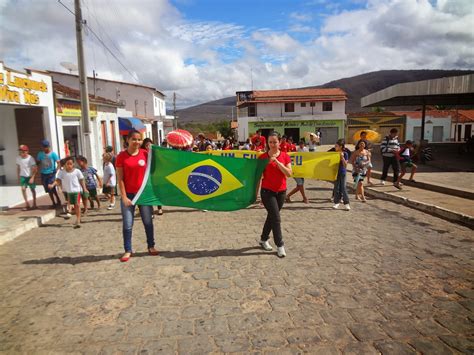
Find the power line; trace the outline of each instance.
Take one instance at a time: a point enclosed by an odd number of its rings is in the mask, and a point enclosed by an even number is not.
[[[58,0],[59,5],[60,4],[67,9],[68,13],[69,11],[74,17],[75,15],[74,11],[73,11],[67,7],[64,3],[61,2],[61,0]]]

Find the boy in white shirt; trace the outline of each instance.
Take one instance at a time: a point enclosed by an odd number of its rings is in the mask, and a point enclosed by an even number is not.
[[[35,192],[36,185],[34,181],[37,171],[37,167],[35,159],[29,154],[29,150],[28,146],[24,145],[19,145],[19,155],[16,159],[18,180],[19,181],[26,206],[26,210],[33,209],[37,209],[36,198],[36,190]],[[27,191],[28,186],[30,189],[32,194],[33,200],[33,205],[34,206],[30,207],[27,196]]]
[[[67,192],[68,200],[69,202],[74,205],[76,216],[76,223],[74,224],[74,228],[80,228],[81,214],[80,204],[81,192],[88,193],[88,191],[85,184],[84,177],[80,170],[74,167],[74,159],[70,157],[65,158],[64,169],[59,172],[57,178],[53,183],[49,185],[49,188],[52,188],[56,185],[61,185],[63,192]]]
[[[110,202],[107,208],[108,210],[112,210],[115,206],[115,198],[116,178],[116,174],[115,169],[112,163],[113,156],[109,153],[104,153],[103,158],[104,164],[103,187],[103,193],[106,195]]]

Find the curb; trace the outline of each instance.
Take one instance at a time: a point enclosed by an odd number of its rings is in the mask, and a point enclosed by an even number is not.
[[[0,246],[7,242],[13,240],[20,235],[45,224],[49,221],[53,219],[57,216],[57,211],[51,210],[46,213],[39,216],[33,216],[13,217],[13,218],[17,220],[12,226],[7,226],[7,228],[0,228]],[[11,219],[12,217],[8,217]]]
[[[463,190],[454,189],[449,187],[417,181],[415,184],[406,179],[402,179],[403,184],[405,185],[423,189],[436,192],[467,199],[474,200],[474,192]],[[371,177],[375,178],[380,179],[382,173],[377,171],[372,171]],[[387,177],[387,181],[392,181],[392,177]]]
[[[370,187],[365,187],[366,195],[380,199],[386,200],[407,206],[418,210],[452,222],[460,224],[470,228],[470,229],[474,229],[474,217],[450,210],[434,205],[425,203],[400,196],[398,196],[383,192],[371,189]]]

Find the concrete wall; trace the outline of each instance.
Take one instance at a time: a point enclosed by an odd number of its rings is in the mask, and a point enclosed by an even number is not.
[[[285,112],[285,103],[257,103],[257,117],[290,117],[306,115],[307,116],[315,115],[322,116],[326,116],[345,114],[345,101],[333,101],[333,111],[322,111],[322,102],[316,102],[314,107],[311,107],[309,102],[306,102],[306,107],[301,107],[301,102],[294,102],[294,112]]]
[[[154,118],[160,116],[164,116],[166,112],[166,107],[164,99],[156,90],[128,83],[123,83],[98,79],[95,80],[95,94],[113,101],[122,102],[127,110],[132,112],[133,116],[148,118]],[[77,76],[64,73],[51,73],[55,81],[63,85],[79,90],[79,82]],[[88,77],[88,86],[90,95],[94,93],[94,80]]]
[[[433,135],[434,127],[443,127],[443,136],[441,142],[445,142],[450,140],[451,130],[451,116],[440,118],[427,115],[425,118],[425,129],[424,136],[429,142],[433,142]],[[406,127],[406,140],[419,140],[414,138],[414,133],[415,127],[419,127],[421,130],[421,119],[413,118],[407,116]],[[430,121],[433,123],[426,123]]]

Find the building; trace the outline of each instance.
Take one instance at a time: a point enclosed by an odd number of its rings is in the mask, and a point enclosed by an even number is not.
[[[41,142],[44,138],[50,141],[53,150],[58,151],[60,143],[56,134],[58,127],[55,118],[52,77],[41,72],[30,70],[22,72],[7,68],[0,61],[0,187],[0,207],[10,206],[22,200],[21,193],[17,183],[17,171],[16,160],[19,144],[29,145],[31,155],[35,156],[41,149]],[[44,192],[41,186],[36,190],[40,196]]]
[[[363,129],[369,129],[380,133],[382,138],[389,134],[390,130],[394,128],[398,129],[399,135],[399,140],[402,141],[405,137],[406,118],[403,114],[399,114],[392,112],[363,112],[361,113],[349,113],[347,119],[347,128],[346,143],[355,143],[353,140],[353,136],[356,131]]]
[[[425,116],[424,139],[430,142],[446,142],[451,140],[451,129],[452,111],[442,110],[425,110]],[[406,116],[406,140],[411,140],[416,142],[420,142],[421,136],[421,127],[422,111],[395,111],[394,113]]]
[[[469,140],[474,134],[473,128],[474,122],[474,110],[456,110],[452,117],[451,124],[451,133],[450,137],[452,141],[461,142]]]
[[[156,144],[160,144],[165,137],[165,126],[169,126],[173,116],[166,116],[166,110],[165,95],[155,88],[147,86],[99,78],[95,76],[93,77],[88,77],[88,89],[92,96],[99,96],[119,104],[124,109],[118,111],[119,117],[132,117],[140,119],[145,125],[146,129],[145,137],[151,138]],[[54,81],[67,87],[79,90],[79,80],[77,75],[53,71],[48,71]]]
[[[274,131],[292,138],[295,142],[302,138],[306,138],[310,132],[321,131],[321,144],[332,144],[339,138],[344,137],[346,120],[345,107],[347,96],[343,90],[335,88],[327,89],[299,89],[255,91],[236,91],[237,101],[238,136],[240,141],[244,141],[260,129],[263,135],[267,136],[269,132]]]
[[[89,95],[90,104],[91,136],[92,140],[91,149],[91,158],[90,165],[98,169],[100,176],[102,173],[102,156],[106,146],[112,146],[115,155],[121,151],[121,139],[119,133],[119,119],[117,113],[119,106],[117,102],[97,96]],[[58,130],[57,134],[59,142],[64,142],[68,141],[70,155],[75,157],[83,154],[83,141],[81,138],[83,135],[81,123],[81,103],[79,91],[54,82],[53,86],[55,94],[56,104],[56,114]],[[61,158],[65,157],[65,144],[61,144],[58,151]]]

